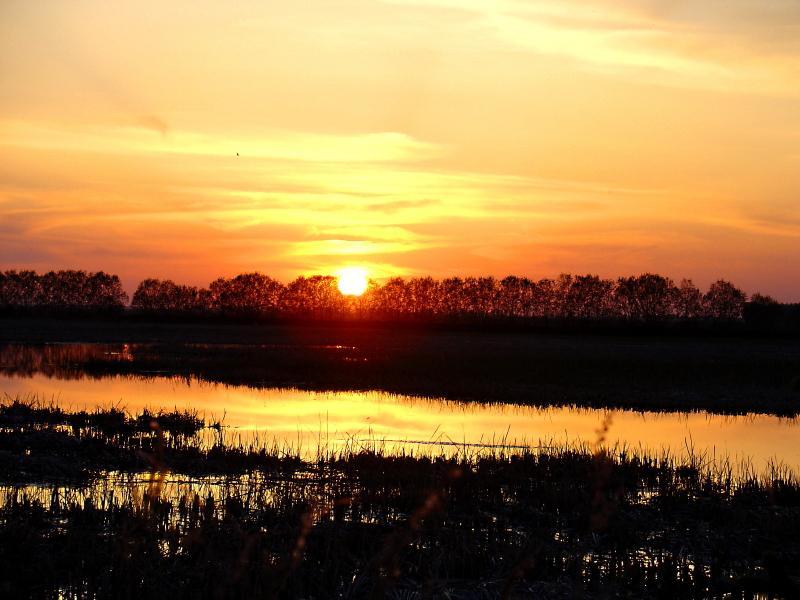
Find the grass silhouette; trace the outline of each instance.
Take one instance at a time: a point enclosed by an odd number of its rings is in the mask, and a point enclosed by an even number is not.
[[[38,597],[400,597],[645,596],[701,597],[756,594],[789,596],[797,592],[800,556],[800,483],[792,472],[776,464],[761,472],[692,455],[684,460],[607,446],[603,438],[614,422],[607,420],[593,446],[545,445],[535,449],[469,448],[452,455],[388,455],[359,443],[333,451],[321,443],[315,458],[302,460],[292,447],[247,447],[224,441],[219,423],[201,423],[195,413],[121,414],[113,409],[83,414],[11,399],[0,410],[0,591]]]

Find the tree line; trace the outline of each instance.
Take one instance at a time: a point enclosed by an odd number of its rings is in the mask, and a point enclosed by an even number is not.
[[[101,272],[67,270],[42,273],[9,270],[0,273],[0,310],[7,312],[36,312],[87,313],[129,310],[133,313],[164,316],[219,316],[229,318],[363,319],[425,321],[542,320],[649,322],[699,320],[740,321],[746,318],[774,318],[781,306],[772,298],[756,293],[750,300],[742,289],[723,279],[714,282],[703,292],[686,278],[676,285],[670,278],[648,273],[611,280],[592,275],[569,275],[535,280],[524,277],[455,277],[436,279],[430,277],[392,278],[381,284],[371,280],[367,291],[360,297],[344,296],[338,291],[336,278],[329,276],[299,277],[286,285],[262,273],[247,273],[228,278],[218,278],[205,288],[178,284],[171,280],[148,278],[139,284],[130,302],[117,276]]]
[[[122,310],[128,304],[128,296],[125,292],[118,276],[101,272],[88,272],[80,270],[69,270],[51,271],[41,274],[28,270],[9,270],[0,273],[0,311],[7,312],[92,313]]]
[[[593,275],[562,275],[555,279],[534,280],[515,276],[498,279],[491,277],[452,277],[438,280],[431,277],[392,278],[381,284],[371,281],[366,292],[360,297],[345,296],[338,292],[336,278],[329,276],[299,277],[287,285],[261,273],[248,273],[229,278],[218,278],[205,289],[177,284],[169,280],[148,279],[139,284],[130,306],[137,311],[156,313],[184,312],[217,314],[242,317],[266,317],[285,316],[329,319],[344,318],[405,319],[411,320],[486,319],[522,319],[650,321],[676,319],[704,319],[741,320],[748,298],[741,289],[724,280],[715,281],[704,293],[688,279],[677,285],[670,279],[653,273],[610,280]],[[758,295],[753,298],[758,302],[775,302],[770,298]]]

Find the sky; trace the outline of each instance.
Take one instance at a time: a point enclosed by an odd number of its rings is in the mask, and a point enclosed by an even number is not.
[[[800,301],[800,8],[798,0],[429,0],[193,1],[3,0],[0,4],[0,268],[78,268],[118,273],[130,292],[144,276],[202,285],[219,276],[257,270],[287,282],[300,274],[333,273],[345,266],[365,267],[373,277],[477,275],[552,277],[562,272],[596,273],[606,278],[652,271],[702,285],[721,277],[786,301]]]

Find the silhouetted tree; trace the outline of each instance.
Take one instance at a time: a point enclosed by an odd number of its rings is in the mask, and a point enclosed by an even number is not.
[[[419,278],[413,278],[408,281],[406,285],[407,295],[410,306],[410,313],[416,316],[430,318],[439,313],[441,309],[440,287],[438,282],[431,277],[423,277]]]
[[[468,314],[481,317],[490,317],[495,314],[498,297],[498,284],[494,277],[468,277],[463,280],[463,286],[462,295],[464,299],[464,305]]]
[[[102,272],[90,273],[74,270],[51,271],[40,275],[33,271],[5,271],[0,278],[0,307],[19,310],[51,313],[100,312],[123,309],[128,299],[117,276]]]
[[[616,310],[621,317],[628,319],[649,321],[668,318],[673,315],[676,296],[678,291],[671,279],[648,273],[639,276],[623,277],[618,279],[614,293]]]
[[[256,272],[237,275],[231,279],[219,278],[209,285],[211,309],[223,314],[235,316],[273,316],[278,313],[285,288],[282,284],[268,276]]]
[[[0,305],[9,308],[31,308],[41,303],[42,295],[41,284],[40,279],[34,271],[27,270],[19,271],[11,270],[3,273],[3,277],[0,280]]]
[[[775,306],[780,304],[776,299],[771,296],[762,294],[757,292],[750,297],[749,303],[754,304],[768,306]]]
[[[612,315],[610,301],[613,285],[611,281],[602,279],[595,275],[587,275],[574,277],[562,275],[559,282],[564,293],[562,308],[563,316],[568,319],[597,319],[606,318]]]
[[[742,318],[744,306],[746,301],[746,296],[744,292],[729,282],[723,280],[719,280],[711,284],[708,292],[702,297],[706,315],[714,319],[731,320],[737,320]]]
[[[382,318],[393,317],[398,317],[406,313],[409,300],[407,293],[405,281],[399,277],[394,277],[387,280],[382,286],[378,286],[372,295],[373,309],[375,313]]]
[[[125,307],[128,301],[128,296],[123,289],[120,279],[117,275],[112,275],[101,271],[89,274],[88,289],[89,296],[92,300],[87,305],[90,309],[113,310],[119,310]]]
[[[505,317],[522,318],[534,316],[532,308],[534,302],[535,284],[528,279],[515,276],[507,276],[499,282],[496,299],[496,313]]]
[[[440,284],[441,302],[440,307],[440,314],[455,317],[459,317],[467,313],[469,302],[464,296],[464,282],[462,278],[458,277],[450,277],[442,280]]]
[[[529,310],[529,314],[534,317],[539,317],[549,319],[563,318],[564,295],[563,293],[571,281],[571,276],[562,276],[557,280],[546,278],[540,280],[535,284],[534,293],[531,306]]]
[[[339,292],[336,278],[329,276],[299,277],[286,286],[262,273],[244,273],[231,278],[218,278],[207,289],[177,284],[170,280],[144,279],[137,288],[130,307],[138,311],[165,314],[217,314],[238,317],[358,318],[432,320],[541,319],[600,320],[617,319],[641,321],[708,318],[718,320],[741,320],[747,306],[747,319],[765,323],[774,328],[797,321],[796,310],[778,304],[772,297],[755,294],[749,303],[744,292],[725,280],[714,282],[704,296],[690,280],[683,279],[678,287],[668,278],[652,273],[620,278],[615,282],[590,274],[576,276],[562,273],[556,280],[546,278],[535,282],[527,278],[511,276],[498,280],[492,277],[450,277],[438,281],[430,277],[391,278],[381,285],[370,280],[367,291],[360,297],[344,296]],[[123,309],[127,300],[118,277],[102,272],[90,273],[74,270],[52,271],[39,275],[33,271],[0,271],[0,311],[92,312]]]
[[[192,286],[179,285],[170,280],[146,279],[140,283],[133,296],[131,307],[136,310],[157,313],[202,313],[210,310],[210,291]]]
[[[296,316],[307,316],[315,318],[324,318],[329,319],[347,315],[349,304],[338,290],[336,277],[316,275],[311,277],[298,277],[287,286],[282,298],[282,306],[287,313]]]
[[[680,286],[675,290],[674,307],[674,312],[677,317],[681,319],[695,319],[705,316],[705,310],[703,300],[703,295],[690,279],[682,279]]]

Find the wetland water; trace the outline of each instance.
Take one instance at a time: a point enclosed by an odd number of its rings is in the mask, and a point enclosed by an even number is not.
[[[63,347],[27,347],[4,353],[0,371],[0,392],[6,399],[33,398],[69,409],[89,409],[116,406],[131,412],[147,409],[193,409],[208,420],[223,419],[226,435],[240,436],[243,441],[254,438],[298,450],[305,456],[314,456],[320,444],[332,450],[347,444],[378,445],[389,451],[446,452],[496,445],[523,447],[565,443],[595,443],[604,424],[609,426],[604,438],[609,445],[620,444],[655,454],[666,450],[676,456],[685,456],[690,450],[707,458],[729,459],[736,465],[748,460],[758,472],[772,461],[800,471],[800,421],[766,415],[729,416],[706,413],[607,411],[571,407],[541,408],[508,404],[484,404],[390,394],[378,391],[319,392],[288,388],[265,388],[222,384],[156,374],[85,376],[79,366],[54,364],[73,355],[78,345]],[[125,347],[79,345],[81,354],[98,353],[126,360]]]

